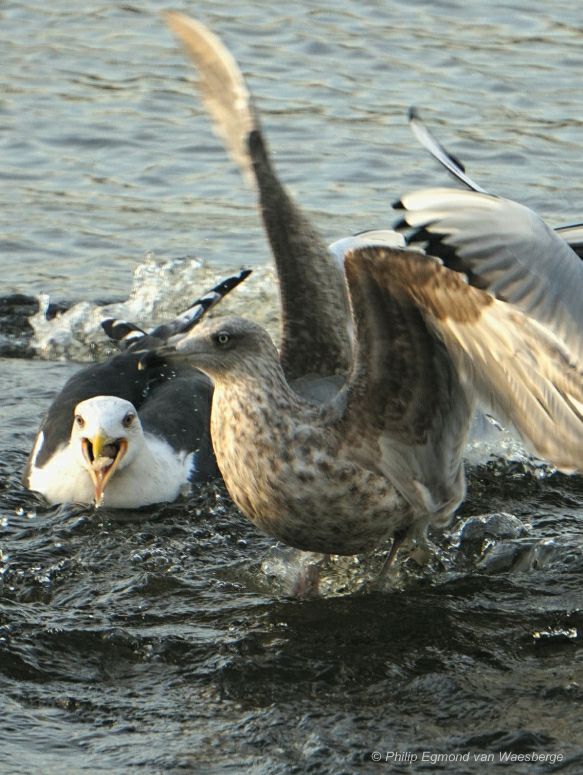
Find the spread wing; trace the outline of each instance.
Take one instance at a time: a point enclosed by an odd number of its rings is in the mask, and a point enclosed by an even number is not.
[[[483,193],[488,193],[467,175],[463,163],[455,156],[448,151],[437,139],[434,134],[430,131],[422,120],[418,112],[415,108],[410,108],[409,113],[409,125],[414,135],[419,142],[431,155],[435,159],[457,180],[471,190]]]
[[[409,113],[409,125],[416,138],[435,160],[439,162],[453,177],[472,191],[483,193],[489,193],[467,175],[464,164],[443,146],[422,120],[416,108],[410,108]],[[583,259],[583,224],[579,223],[571,225],[560,226],[555,228],[556,233],[569,244],[572,249],[579,257]]]
[[[437,342],[442,343],[447,353],[447,362],[439,361],[442,374],[453,371],[468,396],[474,395],[491,407],[496,415],[515,426],[522,437],[537,454],[565,471],[583,470],[583,372],[553,333],[515,307],[467,284],[461,275],[444,267],[439,260],[416,252],[385,249],[364,249],[347,256],[346,266],[356,319],[359,341],[356,371],[351,384],[352,395],[347,412],[355,414],[370,392],[377,392],[377,409],[384,422],[381,432],[384,445],[388,444],[400,428],[396,408],[405,394],[409,414],[422,428],[431,428],[431,415],[437,409],[443,416],[442,425],[452,433],[459,434],[460,416],[456,406],[448,427],[447,390],[453,390],[452,401],[457,404],[459,391],[455,380],[448,387],[431,378],[428,364],[418,357],[420,366],[412,381],[406,371],[404,380],[399,373],[403,363],[415,362],[407,355],[392,363],[394,344],[390,342],[383,361],[379,360],[374,350],[367,349],[367,339],[376,338],[379,327],[391,325],[390,313],[379,314],[380,304],[390,311],[395,305],[393,299],[406,299],[418,313],[437,352]],[[433,436],[436,451],[447,450],[447,434]],[[404,354],[412,349],[410,333],[405,340]],[[374,293],[380,300],[373,309],[368,302]],[[434,397],[424,384],[433,381]],[[374,380],[363,380],[361,375],[375,374]],[[416,439],[410,430],[409,441]],[[414,331],[422,331],[418,323]]]
[[[462,456],[473,408],[473,397],[464,388],[448,353],[399,275],[409,267],[402,257],[416,254],[396,249],[376,247],[355,249],[347,254],[345,265],[356,329],[356,349],[354,366],[344,395],[343,431],[354,451],[354,456],[365,464],[377,466],[417,511],[447,518],[460,502],[464,492]],[[426,272],[424,264],[417,264],[417,271]]]
[[[148,333],[132,322],[111,318],[104,319],[101,323],[103,330],[111,340],[117,342],[120,349],[125,350],[130,348],[135,351],[158,347],[161,343],[166,342],[173,336],[186,333],[199,323],[204,316],[229,293],[251,274],[251,270],[242,270],[235,275],[230,276],[220,282],[200,297],[186,310],[172,320],[161,324]]]
[[[349,315],[345,282],[323,240],[306,216],[294,202],[279,179],[271,161],[250,93],[234,58],[220,40],[202,24],[180,13],[172,12],[165,15],[168,25],[181,41],[199,76],[197,86],[217,132],[241,170],[255,182],[264,225],[276,264],[279,280],[282,312],[281,362],[288,380],[310,373],[324,375],[347,372],[351,361],[351,345],[347,327]],[[313,303],[302,303],[309,298]]]
[[[404,196],[401,201],[406,224],[415,230],[409,240],[415,242],[427,239],[429,253],[440,256],[448,266],[467,274],[470,284],[486,290],[500,300],[510,303],[554,333],[579,363],[583,361],[583,306],[580,301],[583,285],[583,263],[569,245],[528,208],[509,200],[477,193],[440,188],[421,190]]]
[[[165,20],[168,26],[181,42],[187,55],[197,69],[198,78],[197,87],[205,106],[213,121],[215,131],[225,144],[232,158],[250,182],[253,181],[252,165],[247,146],[247,139],[250,133],[258,128],[258,120],[253,108],[251,97],[242,74],[233,56],[216,35],[201,23],[181,13],[172,11],[165,13]]]

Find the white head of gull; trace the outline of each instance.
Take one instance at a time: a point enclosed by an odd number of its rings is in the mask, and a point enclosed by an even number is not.
[[[43,493],[50,503],[77,502],[130,509],[150,504],[174,500],[188,483],[194,453],[183,451],[181,455],[165,440],[153,434],[145,434],[136,409],[130,401],[114,396],[99,395],[81,402],[75,407],[70,440],[55,453],[50,466],[36,468],[30,473],[30,487]]]

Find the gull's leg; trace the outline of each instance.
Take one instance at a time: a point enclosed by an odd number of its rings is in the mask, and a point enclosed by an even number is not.
[[[303,567],[296,579],[291,592],[291,596],[304,599],[318,596],[320,592],[319,586],[322,566],[324,561],[330,555],[321,555],[317,560],[311,561]]]
[[[379,581],[383,579],[387,576],[388,572],[399,549],[408,535],[408,529],[401,529],[394,533],[392,544],[390,549],[386,557],[378,577]]]

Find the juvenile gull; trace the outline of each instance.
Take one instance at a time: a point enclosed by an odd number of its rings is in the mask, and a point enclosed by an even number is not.
[[[212,386],[206,375],[191,369],[177,369],[162,358],[151,358],[146,369],[140,368],[144,350],[161,346],[170,336],[190,330],[207,310],[247,276],[248,272],[242,272],[216,286],[179,317],[158,327],[149,334],[131,323],[113,320],[104,321],[104,328],[111,337],[120,341],[124,351],[103,363],[87,366],[72,376],[51,404],[39,430],[22,479],[26,486],[43,494],[50,503],[78,502],[130,509],[175,499],[194,482],[202,482],[218,474],[210,437],[209,421]]]
[[[314,375],[347,375],[350,359],[350,318],[346,310],[344,282],[337,286],[336,261],[330,262],[329,253],[306,217],[293,202],[277,177],[268,155],[256,108],[235,60],[218,38],[199,23],[180,14],[166,15],[169,25],[182,41],[199,74],[198,88],[220,134],[240,167],[256,183],[265,228],[269,237],[278,272],[282,306],[282,363],[285,375],[299,392],[318,387],[317,400],[328,400],[343,382],[343,377],[314,379]],[[463,338],[455,347],[456,336],[451,331],[439,332],[439,336],[448,338],[453,355],[470,374],[466,381],[480,386],[479,397],[486,407],[497,407],[500,419],[505,420],[523,401],[524,394],[532,397],[532,387],[521,385],[517,395],[513,372],[495,361],[501,345],[494,346],[501,320],[512,315],[512,309],[506,309],[503,314],[485,317],[487,337],[481,342],[480,335]],[[351,240],[339,241],[332,248],[340,260],[344,252],[364,240],[375,243],[393,239],[389,232],[374,233]],[[528,327],[531,347],[535,348],[530,368],[537,368],[538,357],[547,358],[541,353],[531,320]],[[503,341],[502,349],[523,348],[519,326],[511,326],[512,337]],[[562,430],[557,431],[555,422],[540,423],[539,431],[544,427],[560,445]],[[483,362],[492,362],[492,380],[474,380],[472,375],[488,376]],[[507,282],[511,282],[516,267],[510,261],[505,268]],[[482,349],[493,346],[492,356],[483,356]],[[571,236],[565,231],[560,231],[565,240]],[[564,408],[566,402],[560,397],[558,404]],[[573,417],[568,410],[562,419]],[[549,456],[553,459],[554,449],[549,448]]]
[[[485,394],[504,417],[509,417],[541,454],[549,453],[554,463],[570,470],[583,467],[583,436],[577,408],[557,406],[552,391],[558,391],[580,406],[583,399],[580,376],[541,327],[518,310],[471,286],[437,259],[412,251],[366,247],[348,253],[345,266],[356,332],[355,354],[348,382],[332,400],[318,405],[308,402],[289,387],[270,336],[260,326],[239,318],[218,321],[176,342],[176,361],[186,360],[210,376],[215,384],[210,427],[218,464],[230,494],[239,507],[258,527],[295,548],[325,553],[350,554],[369,551],[391,536],[422,539],[429,524],[445,524],[464,496],[463,450],[476,396]]]

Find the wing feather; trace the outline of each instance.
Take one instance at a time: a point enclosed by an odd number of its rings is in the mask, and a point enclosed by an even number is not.
[[[439,260],[416,252],[385,249],[366,249],[355,253],[352,261],[362,261],[373,252],[377,263],[384,266],[378,282],[394,296],[397,287],[413,302],[428,327],[444,345],[455,371],[468,394],[476,394],[500,419],[513,425],[528,445],[539,455],[565,471],[583,471],[583,374],[581,368],[554,333],[515,307],[467,284],[462,276],[444,267]]]
[[[217,132],[243,173],[256,184],[262,217],[278,272],[282,312],[281,362],[288,379],[296,379],[308,373],[323,376],[348,372],[352,356],[347,324],[349,318],[348,301],[343,273],[338,271],[334,258],[316,229],[290,196],[276,174],[249,90],[234,58],[218,37],[197,21],[177,12],[170,12],[165,15],[169,27],[179,38],[199,75],[197,86]]]
[[[478,193],[442,188],[417,191],[402,197],[401,204],[406,209],[405,220],[413,228],[438,237],[456,255],[457,263],[451,267],[467,273],[471,283],[491,293],[500,300],[510,303],[554,333],[579,363],[583,362],[583,306],[580,299],[583,286],[583,263],[569,245],[528,208],[511,201]],[[446,264],[451,264],[448,255],[440,255],[438,244],[429,244],[428,251],[436,251]]]
[[[357,346],[354,365],[345,394],[346,402],[343,417],[346,435],[356,457],[373,459],[378,467],[416,510],[433,515],[433,519],[448,518],[461,500],[464,492],[463,453],[473,409],[473,397],[464,388],[448,354],[439,337],[425,321],[422,311],[408,289],[393,272],[392,255],[401,255],[403,251],[376,247],[356,249],[347,254],[345,264],[357,334]]]

